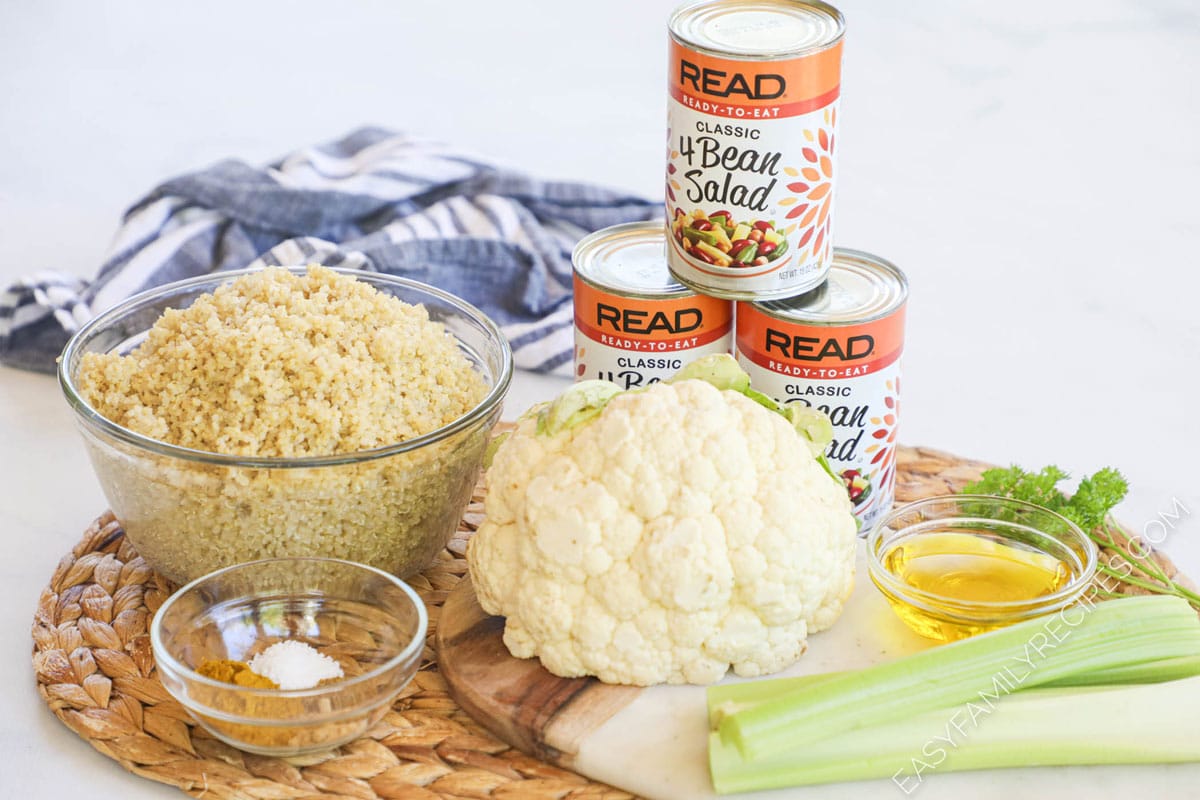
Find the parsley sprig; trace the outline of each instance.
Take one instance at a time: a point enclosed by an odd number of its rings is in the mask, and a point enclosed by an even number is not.
[[[1200,612],[1200,595],[1173,580],[1153,557],[1148,544],[1125,533],[1108,513],[1127,495],[1128,483],[1118,470],[1109,467],[1083,478],[1074,494],[1068,498],[1057,486],[1070,475],[1056,466],[1049,465],[1034,473],[1014,465],[1006,468],[995,468],[985,471],[979,480],[964,487],[964,492],[1007,497],[1032,503],[1052,510],[1076,523],[1096,544],[1118,554],[1098,562],[1098,572],[1153,593],[1174,595],[1184,598]],[[1117,596],[1111,592],[1100,591],[1101,595]]]

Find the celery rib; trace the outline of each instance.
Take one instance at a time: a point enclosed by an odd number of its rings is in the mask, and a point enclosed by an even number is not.
[[[762,680],[755,680],[710,686],[707,691],[709,723],[715,729],[724,717],[757,703],[774,700],[783,690],[800,690],[812,692],[835,676],[851,674],[850,670]],[[1200,655],[1149,660],[1115,667],[1102,668],[1074,674],[1043,684],[1045,688],[1096,686],[1115,686],[1129,684],[1146,684],[1180,680],[1200,675]]]
[[[1150,661],[1200,656],[1200,621],[1185,600],[1175,597],[1161,595],[1124,598],[1021,623],[862,670],[830,676],[815,693],[802,686],[784,687],[767,702],[758,702],[722,715],[718,727],[722,744],[735,746],[744,759],[762,759],[802,744],[813,744],[852,730],[859,736],[864,729],[977,699],[980,692],[999,688],[1028,689],[1097,670],[1128,668]],[[1068,625],[1063,621],[1078,617],[1078,622]],[[1048,632],[1057,624],[1058,634]]]
[[[1193,713],[1200,701],[1200,676],[1180,681],[1102,689],[1032,690],[1004,697],[974,722],[961,707],[933,708],[911,717],[790,746],[769,758],[748,760],[716,733],[710,734],[710,771],[718,794],[842,781],[890,778],[903,788],[914,788],[934,773],[1025,766],[1170,763],[1200,761],[1200,715]],[[960,732],[951,722],[952,718],[964,729]]]

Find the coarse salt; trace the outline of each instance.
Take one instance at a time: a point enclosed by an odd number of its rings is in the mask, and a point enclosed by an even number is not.
[[[304,642],[293,640],[276,642],[254,657],[249,663],[250,671],[270,679],[281,689],[287,690],[312,688],[324,680],[344,677],[343,670],[337,661],[323,654]]]

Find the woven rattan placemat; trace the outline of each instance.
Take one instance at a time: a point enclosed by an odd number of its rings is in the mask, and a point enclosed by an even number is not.
[[[441,607],[450,590],[466,574],[465,545],[482,518],[482,487],[478,488],[453,540],[432,566],[410,581],[428,606],[430,626],[421,669],[383,720],[364,737],[344,747],[296,762],[246,754],[214,739],[192,724],[185,711],[168,695],[157,679],[148,633],[149,620],[173,589],[144,563],[109,512],[95,520],[69,555],[63,557],[39,600],[33,627],[33,660],[39,692],[57,717],[94,747],[131,772],[213,800],[288,800],[304,798],[337,798],[414,800],[452,798],[626,798],[630,795],[531,758],[493,737],[466,715],[449,696],[431,647]],[[902,502],[956,490],[976,477],[986,465],[925,448],[899,449],[897,499]],[[1169,576],[1178,572],[1164,556],[1155,554]]]

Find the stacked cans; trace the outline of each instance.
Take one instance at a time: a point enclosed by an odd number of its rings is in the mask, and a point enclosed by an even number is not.
[[[604,379],[628,389],[650,384],[676,373],[686,363],[705,354],[730,352],[733,335],[733,303],[727,299],[699,294],[678,283],[666,268],[662,222],[638,222],[603,229],[582,239],[574,251],[575,379]]]
[[[580,242],[575,252],[576,377],[600,377],[630,388],[662,380],[699,355],[733,350],[757,389],[784,403],[797,402],[822,408],[832,420],[836,437],[825,455],[845,483],[857,516],[866,527],[891,506],[894,496],[899,373],[908,282],[897,267],[868,253],[834,248],[832,238],[843,17],[835,8],[817,0],[696,0],[676,9],[670,20],[666,223],[637,223],[599,231]]]

